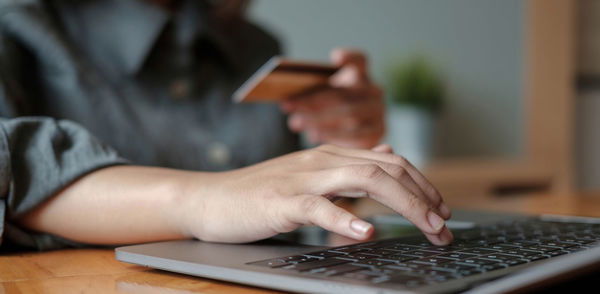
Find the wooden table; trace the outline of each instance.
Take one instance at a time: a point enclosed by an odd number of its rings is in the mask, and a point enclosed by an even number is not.
[[[6,255],[0,257],[0,293],[153,293],[276,293],[272,291],[206,279],[170,273],[122,263],[116,260],[112,249],[71,249],[48,252]],[[467,197],[446,199],[451,207],[477,208],[498,211],[515,211],[529,213],[550,213],[580,215],[600,217],[600,193],[590,193],[579,195],[540,195],[492,197]],[[388,211],[365,200],[356,212],[363,215]]]

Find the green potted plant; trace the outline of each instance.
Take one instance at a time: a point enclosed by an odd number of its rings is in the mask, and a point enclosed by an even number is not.
[[[434,124],[434,119],[440,111],[443,104],[444,89],[440,74],[424,56],[416,56],[394,65],[389,69],[388,94],[389,106],[387,116],[388,133],[387,140],[397,153],[401,154],[418,167],[423,167],[430,157]]]

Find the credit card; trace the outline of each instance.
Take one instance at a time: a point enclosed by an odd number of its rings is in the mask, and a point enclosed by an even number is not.
[[[306,91],[327,85],[331,76],[336,73],[339,67],[322,63],[292,60],[277,56],[274,56],[266,63],[243,84],[233,95],[233,99],[235,103],[246,102],[278,102]]]

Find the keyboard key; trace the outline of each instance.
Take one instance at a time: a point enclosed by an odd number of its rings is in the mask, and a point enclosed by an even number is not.
[[[429,264],[415,263],[409,262],[405,264],[407,265],[406,266],[413,269],[413,271],[417,271],[428,270],[432,268],[433,267]]]
[[[479,258],[487,259],[503,261],[515,259],[516,259],[520,258],[518,256],[503,254],[497,253],[499,254],[495,254],[483,255]]]
[[[542,254],[545,255],[549,257],[554,257],[566,254],[568,253],[567,251],[557,250],[556,251],[546,252]]]
[[[387,265],[383,267],[384,271],[388,269],[391,270],[397,271],[401,271],[408,272],[415,271],[415,269],[408,266],[408,264],[390,264],[392,265]]]
[[[526,259],[530,261],[531,262],[535,261],[549,258],[550,257],[540,254],[536,255],[526,257]]]
[[[350,264],[340,264],[342,265],[338,265],[326,268],[325,269],[322,273],[323,275],[328,276],[333,276],[355,271],[362,270],[365,268],[363,267]]]
[[[588,249],[588,247],[577,245],[565,249],[562,251],[565,251],[569,253],[572,253],[580,251],[587,249]]]
[[[375,259],[382,261],[397,262],[403,262],[413,260],[419,258],[415,256],[406,255],[402,254],[396,254],[398,255],[384,256],[386,257],[377,258]]]
[[[479,267],[480,270],[487,271],[491,271],[506,268],[507,266],[507,265],[500,263],[492,263],[494,264],[489,264]]]
[[[328,251],[320,251],[318,252],[314,252],[303,254],[305,256],[311,258],[309,257],[316,258],[324,258],[345,255],[340,253]]]
[[[482,273],[485,272],[485,271],[478,268],[470,268],[472,269],[461,270],[456,273],[460,275],[461,276],[469,276]]]
[[[433,257],[427,257],[415,260],[410,261],[410,263],[416,263],[430,265],[437,265],[441,264],[455,261],[456,260],[442,257],[435,256]]]
[[[359,252],[365,251],[369,251],[371,250],[367,248],[355,247],[344,247],[340,248],[336,248],[330,249],[327,251],[336,253],[345,254]]]
[[[247,264],[253,265],[269,267],[274,268],[285,266],[290,264],[284,259],[282,258],[275,258],[277,259],[273,259],[255,262],[249,263]]]
[[[535,245],[533,246],[523,247],[523,249],[525,249],[540,252],[549,252],[559,250],[559,248],[546,246],[539,245]]]
[[[385,256],[398,254],[398,251],[387,250],[383,249],[376,249],[366,252],[370,255],[375,255],[379,257]]]
[[[307,257],[303,255],[298,255],[294,256],[291,256],[283,258],[289,263],[299,263],[311,261],[315,261],[320,259],[321,258],[317,258]]]
[[[483,248],[490,249],[499,250],[501,251],[509,249],[515,249],[520,247],[522,246],[512,244],[500,243],[502,244],[498,244],[490,245]]]
[[[472,269],[477,267],[475,266],[470,265],[455,263],[446,263],[448,264],[443,264],[439,266],[435,266],[431,268],[435,270],[448,271],[457,272],[461,270],[467,270]]]
[[[402,254],[407,255],[408,255],[420,257],[425,257],[439,254],[438,252],[422,250],[417,250],[415,251],[405,252]]]
[[[445,253],[455,251],[462,249],[461,247],[447,246],[434,246],[430,247],[424,248],[424,250],[442,253]]]
[[[475,258],[471,258],[473,259],[468,259],[462,260],[455,262],[458,264],[462,264],[466,265],[475,266],[479,267],[485,265],[498,263],[500,262],[499,260],[487,259]]]
[[[374,259],[370,259],[368,260],[360,260],[356,262],[352,263],[353,264],[359,266],[372,266],[379,267],[381,266],[393,264],[393,262],[385,261]]]
[[[295,264],[290,265],[283,267],[285,269],[299,271],[305,271],[323,267],[328,267],[336,265],[345,263],[349,263],[349,261],[335,258],[330,258],[332,259],[323,259],[315,261]]]
[[[359,252],[361,253],[353,253],[342,256],[339,257],[341,258],[345,258],[352,259],[356,261],[361,260],[372,259],[377,257],[376,255],[372,255],[365,253]]]
[[[540,245],[552,247],[556,247],[562,249],[570,247],[577,245],[577,244],[570,243],[557,241],[544,241],[546,242],[541,242]]]
[[[465,253],[478,255],[489,254],[493,254],[497,252],[500,252],[500,250],[494,249],[475,248],[474,248],[469,248],[471,249],[465,249],[458,252]]]
[[[399,251],[413,251],[421,249],[423,247],[418,246],[401,244],[397,244],[399,245],[390,246],[386,246],[384,249],[386,250]]]
[[[381,245],[383,241],[377,241],[373,242],[367,242],[354,245],[357,247],[369,247],[367,248],[375,247]]]
[[[506,250],[502,251],[502,253],[524,257],[535,255],[537,255],[541,253],[540,251],[527,250],[523,249],[518,249],[514,250],[512,249],[510,250]]]
[[[450,252],[452,253],[448,253],[435,256],[438,257],[440,257],[454,259],[464,259],[473,258],[479,256],[476,254],[471,254],[460,252]]]
[[[506,260],[501,263],[508,265],[506,266],[513,266],[526,263],[530,261],[523,259],[513,259],[511,260]]]
[[[595,242],[595,240],[587,239],[579,239],[573,238],[569,236],[564,236],[559,238],[559,239],[561,242],[574,243],[581,244],[579,245],[587,244]]]

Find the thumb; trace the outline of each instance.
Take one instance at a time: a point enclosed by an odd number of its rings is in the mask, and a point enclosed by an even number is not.
[[[294,208],[291,210],[292,218],[296,223],[309,224],[313,224],[338,234],[358,240],[364,240],[370,237],[373,232],[373,226],[333,203],[329,200],[322,196],[310,195],[305,195],[296,197],[298,204],[290,206]]]
[[[387,144],[381,144],[377,146],[372,148],[371,151],[382,153],[393,153],[393,150],[391,146]]]
[[[340,67],[348,67],[346,66],[355,67],[361,77],[366,78],[367,76],[367,59],[365,55],[362,51],[354,49],[344,48],[336,48],[331,51],[330,56],[331,59],[334,64]]]

